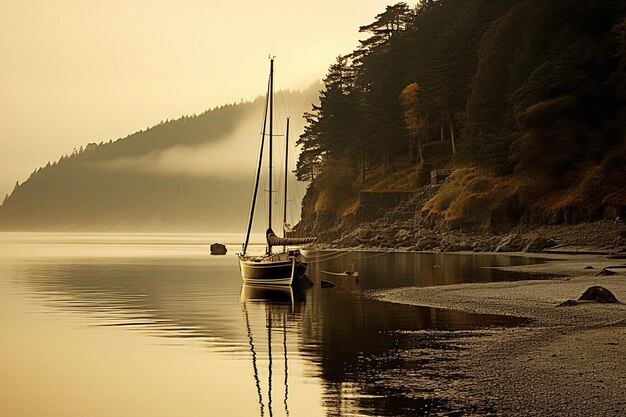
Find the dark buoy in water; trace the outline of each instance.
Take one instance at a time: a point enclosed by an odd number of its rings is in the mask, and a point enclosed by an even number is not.
[[[225,245],[219,243],[215,243],[210,246],[211,255],[224,255],[227,253],[227,249]]]

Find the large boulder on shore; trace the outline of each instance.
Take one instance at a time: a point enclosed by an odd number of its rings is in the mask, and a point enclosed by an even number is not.
[[[605,288],[601,286],[591,286],[579,297],[579,301],[584,300],[589,300],[596,301],[600,303],[620,303],[616,298],[612,292]]]
[[[587,289],[579,298],[578,300],[568,300],[558,305],[560,306],[571,306],[589,302],[604,303],[620,303],[611,291],[601,286],[592,286]]]

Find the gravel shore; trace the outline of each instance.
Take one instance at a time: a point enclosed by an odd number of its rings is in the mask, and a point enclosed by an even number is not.
[[[490,330],[460,342],[464,344],[464,353],[455,358],[466,378],[450,386],[442,387],[438,395],[447,398],[466,414],[511,416],[626,416],[626,304],[587,303],[560,307],[559,304],[569,299],[577,299],[589,287],[599,285],[609,289],[621,302],[626,302],[626,268],[608,268],[617,274],[609,276],[597,276],[603,268],[625,266],[625,260],[614,260],[599,256],[579,256],[555,256],[547,263],[535,265],[506,268],[510,270],[543,274],[558,274],[561,278],[500,283],[465,284],[418,288],[404,288],[375,291],[370,294],[373,298],[390,302],[458,310],[470,312],[509,315],[530,319],[530,325],[522,327]]]

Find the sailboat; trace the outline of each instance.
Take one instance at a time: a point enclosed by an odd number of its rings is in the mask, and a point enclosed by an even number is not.
[[[245,284],[266,285],[292,285],[306,273],[307,261],[298,248],[287,249],[290,247],[314,242],[317,238],[309,237],[301,238],[287,237],[286,213],[287,191],[287,171],[289,119],[287,119],[287,133],[285,147],[285,182],[283,216],[283,237],[277,236],[272,229],[272,202],[273,198],[272,179],[273,127],[273,97],[274,59],[270,57],[270,71],[259,154],[255,183],[248,225],[242,251],[238,256],[242,278]],[[264,255],[255,256],[247,253],[254,215],[263,161],[263,154],[266,136],[268,139],[268,180],[269,184],[268,213],[268,219],[266,235],[266,250]],[[282,251],[274,252],[275,247],[282,247]],[[266,126],[270,132],[266,135]]]

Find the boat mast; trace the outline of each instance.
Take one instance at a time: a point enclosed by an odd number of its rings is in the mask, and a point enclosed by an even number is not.
[[[287,194],[288,182],[288,152],[289,128],[290,120],[288,116],[287,121],[286,128],[285,151],[285,159],[284,182],[284,194],[283,217],[283,236],[286,237],[286,232],[285,227],[287,220],[287,198],[288,192]]]
[[[287,237],[286,225],[287,219],[287,199],[288,177],[288,151],[289,127],[290,119],[291,118],[287,117],[286,131],[285,146],[285,158],[284,165],[285,163],[284,176],[284,184],[283,219],[283,227],[282,225],[283,233],[283,237]],[[283,252],[287,251],[286,250],[286,245],[283,246]]]
[[[272,177],[273,133],[273,82],[274,60],[273,56],[270,60],[270,77],[269,110],[269,171],[268,175],[269,181],[269,195],[268,202],[269,200],[268,219],[268,229],[271,230],[272,226],[272,210],[273,200],[272,181]],[[271,246],[268,241],[267,254],[270,255],[271,253]]]
[[[242,250],[242,254],[245,255],[248,247],[252,226],[259,184],[260,179],[263,154],[266,130],[267,118],[268,103],[270,91],[270,87],[271,79],[268,83],[268,92],[266,96],[264,115],[260,149],[259,150],[259,157],[255,181],[255,185],[252,200],[250,213],[248,225],[246,235],[245,241]]]

